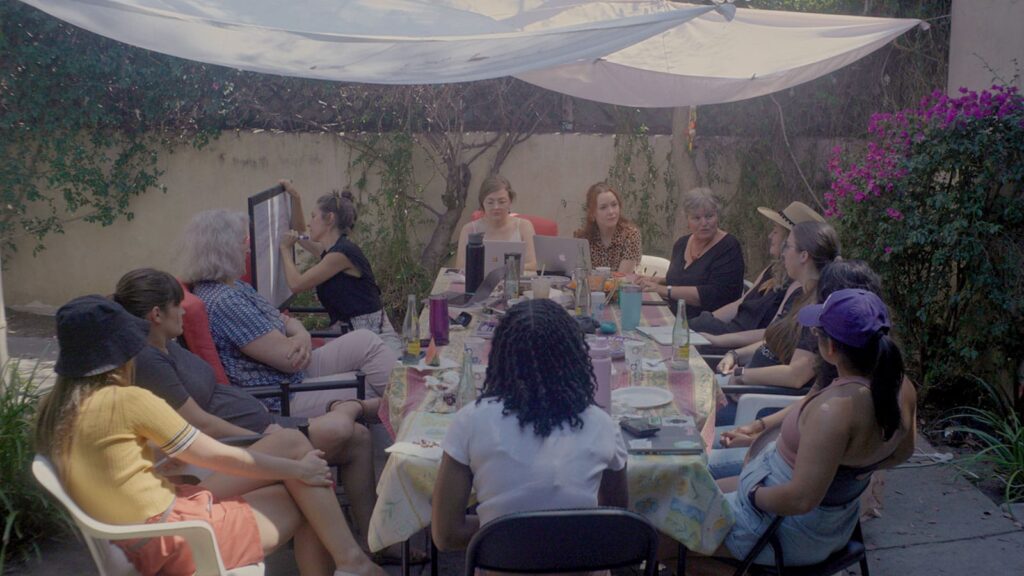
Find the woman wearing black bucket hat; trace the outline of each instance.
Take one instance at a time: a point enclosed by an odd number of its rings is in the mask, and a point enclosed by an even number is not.
[[[847,543],[859,517],[858,500],[876,470],[897,465],[913,454],[917,395],[911,382],[904,378],[901,352],[888,335],[890,324],[887,308],[874,293],[857,289],[846,289],[833,292],[822,305],[808,305],[797,314],[800,323],[813,329],[822,358],[837,369],[838,377],[827,387],[808,395],[786,414],[778,439],[743,466],[737,490],[725,494],[736,521],[716,556],[745,557],[773,516],[785,516],[777,534],[787,565],[795,566],[818,563]],[[768,548],[755,560],[759,564],[772,564],[771,552]],[[724,491],[734,488],[721,483]]]
[[[60,353],[55,369],[59,377],[52,391],[42,402],[35,433],[36,449],[54,462],[67,492],[88,514],[102,521],[118,524],[204,520],[212,526],[226,568],[258,563],[266,554],[296,536],[295,556],[302,574],[328,574],[333,563],[337,574],[384,574],[358,547],[335,500],[325,460],[298,431],[280,431],[248,450],[223,445],[190,426],[170,406],[146,390],[134,386],[134,357],[147,343],[148,324],[102,296],[84,296],[66,304],[57,312],[57,329]],[[116,542],[141,574],[192,574],[195,570],[188,547],[180,540],[169,537]],[[217,471],[199,486],[176,486],[155,472],[152,443],[170,457]],[[272,456],[266,452],[280,444],[290,446],[289,457]]]

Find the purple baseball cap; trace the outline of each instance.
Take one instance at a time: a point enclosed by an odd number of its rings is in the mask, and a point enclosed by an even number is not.
[[[798,312],[798,320],[804,326],[821,328],[832,338],[848,345],[859,348],[865,346],[879,333],[888,333],[891,326],[887,308],[878,296],[871,292],[859,289],[843,289],[830,294],[823,304],[806,306]]]

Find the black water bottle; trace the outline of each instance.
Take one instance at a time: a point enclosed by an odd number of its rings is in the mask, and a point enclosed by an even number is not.
[[[466,294],[474,293],[483,281],[484,259],[483,233],[471,233],[468,237],[468,241],[466,249],[465,290]]]

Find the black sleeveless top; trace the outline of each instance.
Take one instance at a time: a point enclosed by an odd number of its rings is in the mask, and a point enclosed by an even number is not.
[[[345,255],[353,265],[361,272],[362,276],[357,278],[341,271],[316,287],[316,291],[318,298],[329,314],[331,323],[348,320],[353,317],[379,311],[382,307],[380,289],[376,283],[369,261],[359,247],[349,240],[346,235],[342,235],[332,247],[321,254],[321,259],[331,252],[335,252]]]
[[[757,285],[753,286],[747,293],[739,305],[736,315],[731,321],[727,322],[715,318],[712,313],[707,311],[703,312],[697,317],[690,320],[689,327],[693,330],[717,335],[766,328],[775,317],[777,311],[782,302],[785,295],[785,287],[779,288],[773,288],[762,291],[764,284],[772,279],[774,263],[766,269]]]

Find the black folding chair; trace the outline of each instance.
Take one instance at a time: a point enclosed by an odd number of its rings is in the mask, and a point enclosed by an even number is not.
[[[859,520],[856,525],[850,539],[843,548],[833,553],[822,562],[812,565],[785,567],[784,556],[777,532],[785,517],[777,516],[758,540],[744,560],[721,560],[737,566],[734,576],[756,575],[771,576],[830,576],[859,563],[861,576],[870,576],[863,536]],[[766,546],[771,546],[774,553],[774,565],[770,566],[755,564],[754,561]],[[685,548],[681,547],[680,553],[685,555]]]
[[[466,554],[466,576],[473,576],[477,568],[501,572],[535,573],[589,571],[620,568],[645,562],[644,576],[655,576],[657,567],[658,532],[646,519],[635,513],[620,508],[593,508],[556,510],[509,514],[485,525],[471,540]]]

